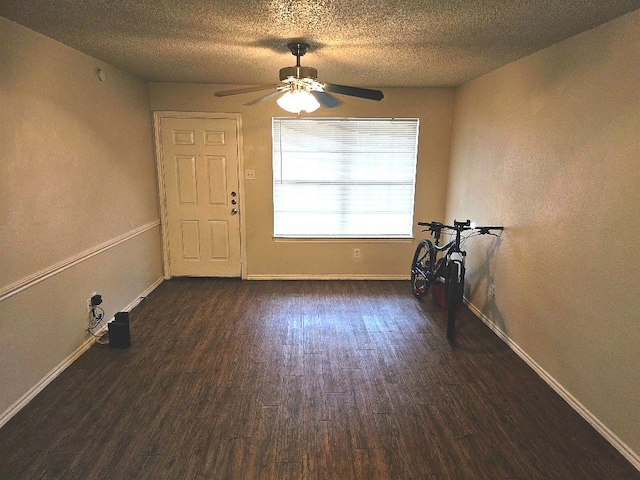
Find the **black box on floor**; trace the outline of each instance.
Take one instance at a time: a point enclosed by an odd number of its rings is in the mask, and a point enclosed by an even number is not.
[[[117,312],[115,315],[114,320],[107,324],[109,333],[109,347],[127,349],[130,345],[129,312]]]

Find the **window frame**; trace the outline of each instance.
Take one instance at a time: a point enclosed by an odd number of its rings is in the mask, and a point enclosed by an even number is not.
[[[278,240],[347,241],[357,239],[370,240],[411,240],[413,236],[413,227],[415,211],[420,118],[379,117],[272,117],[272,151],[273,239]],[[402,227],[394,232],[357,231],[353,233],[345,231],[340,232],[340,226],[333,232],[309,232],[305,233],[295,232],[276,231],[278,219],[278,194],[285,189],[283,181],[283,156],[295,154],[295,146],[288,151],[282,148],[282,140],[283,128],[294,125],[301,126],[296,122],[317,123],[328,123],[337,129],[339,139],[347,142],[337,144],[339,153],[333,152],[328,148],[320,153],[343,155],[343,146],[357,143],[358,134],[364,137],[369,133],[366,127],[358,130],[355,137],[342,136],[349,128],[339,128],[343,122],[366,123],[384,122],[389,126],[397,122],[399,128],[403,126],[409,131],[403,143],[405,149],[410,147],[411,151],[400,152],[390,151],[375,152],[378,162],[387,162],[382,157],[386,155],[400,157],[404,156],[397,175],[403,177],[402,181],[392,181],[380,175],[390,175],[388,165],[387,172],[380,172],[376,181],[370,183],[359,181],[354,175],[349,182],[319,181],[315,183],[316,187],[322,185],[349,191],[345,198],[353,200],[351,191],[367,185],[374,188],[393,189],[400,191],[400,200],[404,205],[404,211],[399,214],[395,212],[378,213],[379,218],[389,217]],[[356,161],[335,160],[331,166],[342,163],[341,168],[352,168],[363,162],[362,156],[372,152],[361,152],[361,144],[348,152]],[[348,222],[349,215],[361,220],[360,226],[365,229],[368,221],[363,221],[368,215],[375,216],[375,210],[354,213],[342,208],[339,213],[344,223]],[[410,191],[402,192],[402,185],[410,185]],[[374,197],[359,196],[355,199],[370,200]],[[302,184],[306,182],[293,180],[288,184]],[[316,137],[317,130],[310,130],[308,134]],[[390,129],[389,135],[396,135],[395,129]],[[316,152],[304,152],[313,156]],[[307,215],[302,210],[299,215]],[[312,189],[315,182],[310,182]]]

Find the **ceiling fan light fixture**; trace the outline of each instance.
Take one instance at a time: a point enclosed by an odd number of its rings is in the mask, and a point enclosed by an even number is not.
[[[358,98],[380,101],[384,96],[381,91],[364,88],[354,87],[329,83],[320,83],[317,79],[317,72],[315,68],[300,65],[300,59],[308,50],[309,44],[295,41],[287,45],[291,52],[296,58],[296,65],[280,69],[279,76],[282,85],[262,85],[215,92],[216,96],[220,97],[266,90],[276,90],[244,105],[253,105],[274,97],[282,92],[286,92],[277,100],[278,105],[285,110],[292,113],[299,114],[303,110],[308,113],[315,111],[321,106],[327,108],[339,107],[343,103],[331,94],[347,95]]]
[[[308,113],[313,112],[319,108],[320,104],[311,93],[305,90],[289,90],[277,100],[278,105],[285,110],[291,113],[299,114],[303,110]]]

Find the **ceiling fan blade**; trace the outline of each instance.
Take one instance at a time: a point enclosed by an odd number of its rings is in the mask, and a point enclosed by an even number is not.
[[[367,99],[379,101],[384,98],[382,91],[363,88],[339,85],[328,83],[324,83],[323,86],[325,91],[328,92],[352,96]]]
[[[310,93],[323,107],[328,108],[333,108],[342,105],[342,101],[326,92],[311,90]]]
[[[250,101],[244,104],[244,106],[250,106],[258,104],[268,100],[282,93],[282,89],[278,88],[278,89],[274,91]]]
[[[259,91],[268,90],[279,86],[276,84],[269,85],[263,85],[234,89],[214,92],[214,96],[220,97],[248,93]]]

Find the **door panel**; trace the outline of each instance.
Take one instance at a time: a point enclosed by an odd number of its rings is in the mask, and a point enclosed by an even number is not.
[[[226,173],[227,169],[225,157],[213,156],[207,156],[207,176],[209,203],[212,205],[226,205],[229,198],[229,194],[226,183]]]
[[[188,260],[194,260],[199,261],[201,257],[200,252],[199,223],[197,220],[180,220],[181,235],[180,238],[181,256],[181,260],[185,261]]]
[[[177,173],[176,171],[177,180],[178,200],[182,206],[188,204],[194,205],[197,203],[196,165],[196,158],[193,156],[181,156],[177,155],[175,158]]]
[[[238,176],[239,160],[237,122],[233,119],[177,118],[161,117],[159,131],[164,183],[169,272],[170,276],[241,276],[240,229],[238,195],[239,180]]]
[[[209,221],[210,228],[211,242],[212,249],[211,254],[211,258],[225,260],[229,258],[229,244],[228,240],[229,236],[229,227],[228,222],[222,221]]]

